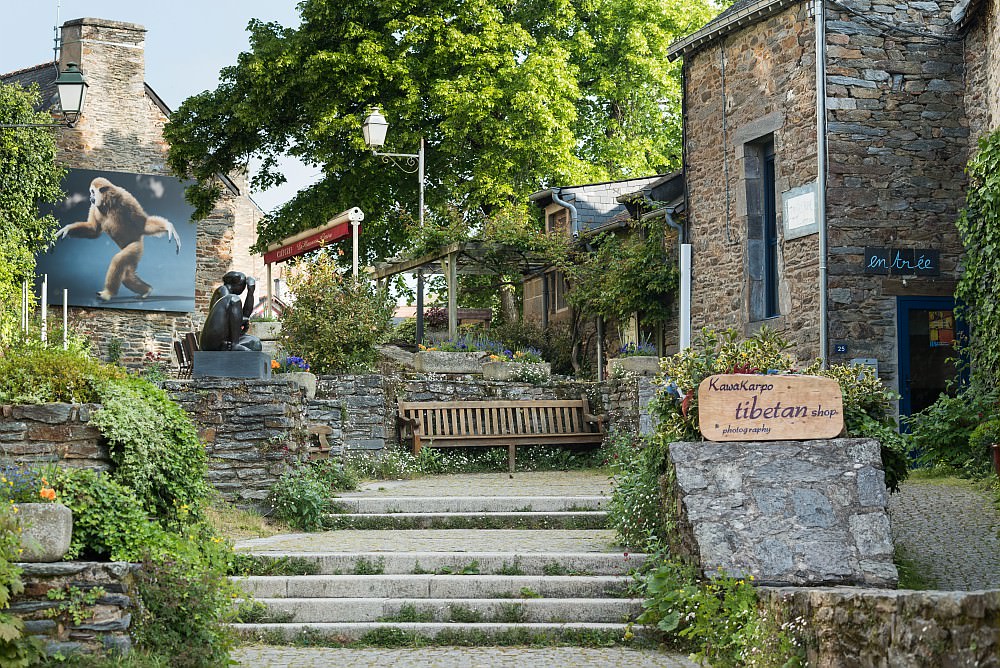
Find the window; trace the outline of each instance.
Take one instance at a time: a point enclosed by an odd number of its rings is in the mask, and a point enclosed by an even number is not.
[[[780,312],[778,290],[780,278],[778,251],[775,163],[775,155],[773,137],[769,136],[745,146],[745,180],[747,192],[747,275],[749,286],[749,321],[757,321],[779,316]]]
[[[548,307],[549,313],[555,313],[567,309],[566,295],[568,287],[564,274],[560,271],[553,271],[545,274],[545,279],[547,283],[548,297]]]

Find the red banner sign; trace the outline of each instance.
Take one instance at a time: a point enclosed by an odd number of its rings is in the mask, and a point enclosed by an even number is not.
[[[351,236],[351,222],[345,222],[328,229],[265,253],[264,260],[266,264],[270,264],[283,261],[303,254],[325,245],[336,242]],[[360,224],[358,231],[360,235]]]

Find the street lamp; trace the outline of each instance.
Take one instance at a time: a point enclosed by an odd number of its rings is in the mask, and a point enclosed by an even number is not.
[[[384,145],[389,123],[378,107],[374,107],[361,125],[366,145],[372,149],[373,154],[382,158],[383,162],[393,164],[407,174],[417,173],[418,179],[419,200],[418,205],[418,225],[422,229],[424,221],[424,188],[425,184],[424,169],[424,138],[420,138],[419,148],[417,154],[397,153],[384,153],[377,150]],[[423,340],[423,274],[422,269],[417,269],[416,340],[419,345]]]
[[[80,117],[85,103],[88,84],[77,63],[67,63],[66,69],[61,72],[55,82],[64,121],[59,123],[0,124],[0,128],[53,127],[73,127]]]

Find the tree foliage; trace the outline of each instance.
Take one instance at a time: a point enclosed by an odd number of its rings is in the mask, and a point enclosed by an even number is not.
[[[263,221],[260,245],[322,222],[349,206],[360,206],[369,215],[362,241],[368,258],[387,255],[407,242],[405,229],[393,223],[417,202],[417,181],[384,164],[364,146],[360,125],[372,106],[380,105],[391,124],[386,151],[414,153],[422,136],[427,142],[427,201],[432,213],[451,205],[464,212],[516,202],[545,183],[599,180],[667,171],[679,163],[679,71],[665,59],[667,45],[705,21],[714,9],[707,0],[660,2],[656,0],[473,0],[461,3],[426,0],[306,0],[300,4],[301,25],[294,29],[257,21],[250,22],[251,50],[222,72],[221,86],[186,100],[167,125],[171,169],[200,183],[188,192],[199,216],[206,214],[220,193],[212,175],[249,167],[252,158],[261,161],[251,177],[255,186],[264,188],[283,182],[277,160],[286,152],[322,169],[323,178]]]
[[[961,315],[969,325],[972,333],[970,345],[973,379],[984,381],[984,385],[994,385],[1000,373],[1000,265],[1000,166],[1000,130],[980,139],[978,152],[970,159],[967,168],[970,182],[967,192],[966,205],[959,217],[957,225],[966,252],[963,262],[964,270],[957,287],[956,294]]]
[[[52,216],[39,216],[39,203],[61,200],[60,181],[64,172],[55,163],[56,149],[54,135],[49,128],[1,128],[0,133],[0,260],[0,340],[8,340],[15,329],[20,308],[20,287],[23,280],[33,278],[35,265],[34,254],[48,244],[55,221]],[[18,85],[0,84],[0,124],[49,123],[52,119],[47,113],[33,111],[40,101],[37,88],[27,90]]]
[[[624,323],[635,313],[641,314],[644,323],[665,323],[671,316],[680,273],[673,258],[669,256],[665,244],[665,224],[663,218],[633,223],[627,237],[606,233],[594,240],[595,251],[581,255],[577,262],[565,266],[571,287],[566,298],[570,304],[589,314]]]

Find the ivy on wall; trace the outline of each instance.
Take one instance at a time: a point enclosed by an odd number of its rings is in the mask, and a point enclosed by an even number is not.
[[[965,247],[964,272],[959,281],[956,291],[960,314],[968,323],[973,334],[970,344],[973,378],[993,384],[1000,374],[1000,130],[980,139],[978,152],[971,158],[967,166],[970,182],[968,187],[966,204],[957,221],[957,227]]]

